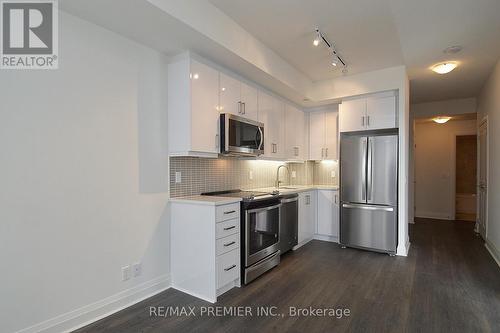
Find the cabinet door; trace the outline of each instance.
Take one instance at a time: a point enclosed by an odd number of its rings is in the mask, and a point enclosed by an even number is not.
[[[306,155],[305,145],[306,141],[305,135],[306,131],[306,127],[307,123],[305,114],[300,110],[290,105],[286,105],[285,118],[285,124],[286,158],[294,160],[303,160]]]
[[[275,105],[273,97],[259,90],[258,97],[259,102],[258,105],[258,121],[264,123],[264,157],[274,157],[276,154],[276,150],[275,146],[277,141],[277,131],[274,116],[274,107]]]
[[[219,114],[217,108],[218,104],[219,72],[212,68],[195,61],[191,61],[191,131],[191,150],[201,152],[217,153],[218,149],[218,119]]]
[[[299,194],[299,212],[298,235],[298,242],[299,244],[306,241],[311,240],[314,234],[315,230],[315,203],[314,192],[304,192]]]
[[[309,159],[314,160],[322,160],[325,156],[325,131],[326,127],[325,120],[325,112],[311,112],[309,115]]]
[[[240,81],[227,75],[223,73],[220,73],[220,103],[219,105],[220,113],[229,113],[241,116],[241,85]]]
[[[275,157],[280,159],[284,159],[286,155],[285,150],[285,104],[282,100],[274,99],[274,106],[273,111],[269,117],[271,125],[271,128],[267,129],[265,127],[265,131],[269,132],[270,131],[275,132]]]
[[[338,114],[337,112],[325,112],[325,148],[324,159],[338,159],[338,128],[337,124]]]
[[[373,97],[367,99],[367,117],[366,119],[367,129],[373,130],[378,129],[393,128],[397,128],[396,119],[396,96],[389,96],[387,97],[378,97],[380,98]]]
[[[248,85],[244,83],[241,83],[241,102],[243,103],[242,108],[241,115],[246,118],[257,121],[258,117],[258,92],[255,88]]]
[[[366,128],[366,99],[360,99],[356,100],[344,101],[339,105],[339,107],[340,132],[345,132],[365,130]]]
[[[332,236],[338,236],[338,220],[336,224],[334,220],[335,204],[335,198],[334,191],[328,190],[318,190],[318,205],[317,228],[317,233],[321,235]]]

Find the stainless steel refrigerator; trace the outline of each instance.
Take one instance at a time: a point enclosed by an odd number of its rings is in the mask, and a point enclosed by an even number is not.
[[[341,207],[340,234],[340,244],[344,246],[353,247],[395,254],[397,245],[398,181],[398,134],[385,132],[377,134],[364,135],[344,133],[341,135],[340,152],[340,172],[341,178],[340,185]]]

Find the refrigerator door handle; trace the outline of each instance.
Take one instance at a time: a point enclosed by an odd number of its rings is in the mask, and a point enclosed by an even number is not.
[[[361,209],[368,210],[393,212],[394,210],[394,208],[393,207],[375,206],[371,206],[356,204],[343,204],[342,207],[345,208]]]
[[[367,173],[367,200],[369,203],[372,199],[373,191],[373,142],[372,138],[368,138],[368,152]]]
[[[362,177],[362,189],[361,194],[363,202],[364,201],[366,200],[366,189],[367,181],[366,177],[367,173],[366,172],[367,164],[366,160],[367,152],[367,138],[363,138],[362,143],[363,143],[363,147],[362,170],[363,170]]]

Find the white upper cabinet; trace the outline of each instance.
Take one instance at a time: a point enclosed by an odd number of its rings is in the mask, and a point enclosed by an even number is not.
[[[340,132],[362,131],[366,129],[365,121],[366,115],[366,99],[360,99],[356,100],[343,101],[339,106],[339,112]]]
[[[386,93],[366,98],[344,101],[339,105],[340,132],[345,132],[371,130],[393,128],[397,128],[397,117],[396,98],[393,93]]]
[[[268,158],[283,159],[285,156],[285,144],[284,146],[285,138],[285,103],[262,91],[258,91],[258,121],[264,123],[264,149],[265,153],[263,157]]]
[[[333,159],[337,159],[338,136],[337,123],[337,112],[333,111],[316,111],[309,113],[309,159],[314,160]]]
[[[257,89],[230,76],[220,72],[220,113],[229,113],[254,120],[258,120],[258,94]]]
[[[366,122],[367,128],[371,130],[389,128],[397,128],[396,119],[396,100],[395,96],[387,96],[385,97],[372,97],[367,99],[367,118]]]
[[[195,155],[216,157],[219,150],[218,128],[219,80],[219,72],[213,68],[188,57],[169,64],[168,73],[168,114],[169,118],[168,125],[168,134],[169,154],[174,155]]]
[[[307,139],[306,136],[308,129],[308,122],[305,113],[291,105],[287,104],[285,108],[285,157],[290,160],[304,160],[308,159]]]
[[[242,82],[241,85],[241,101],[243,104],[243,117],[257,121],[258,119],[258,91],[257,89]]]

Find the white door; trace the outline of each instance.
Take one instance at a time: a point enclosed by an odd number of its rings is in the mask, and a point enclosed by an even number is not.
[[[487,121],[485,121],[480,125],[479,132],[479,136],[478,140],[479,146],[479,178],[478,191],[479,195],[478,214],[477,229],[481,236],[485,239],[487,234],[488,204],[488,190],[487,186],[488,182],[488,148]]]
[[[335,225],[334,216],[334,206],[335,202],[334,191],[330,190],[319,190],[318,193],[317,204],[318,208],[317,225],[317,234],[329,236],[338,236],[338,222],[336,227]]]
[[[217,109],[219,96],[218,94],[219,86],[219,72],[210,67],[192,60],[191,63],[191,150],[201,152],[205,152],[214,153],[218,152],[218,147],[219,141],[217,137],[218,131],[218,125],[219,113]]]
[[[241,85],[240,81],[227,75],[223,73],[220,73],[220,108],[220,113],[228,113],[240,116],[242,116],[241,111]]]
[[[366,99],[359,99],[355,100],[343,101],[339,106],[339,114],[340,132],[360,131],[366,129]]]
[[[313,112],[309,113],[309,132],[310,136],[309,147],[309,159],[314,160],[322,160],[325,156],[325,128],[326,130],[325,121],[325,112],[319,111],[321,112]]]
[[[324,159],[338,159],[338,129],[337,125],[338,113],[330,111],[325,113],[325,154]]]
[[[242,116],[248,119],[257,121],[258,117],[258,92],[255,88],[248,85],[244,83],[241,83],[241,102],[243,103],[242,108]]]

